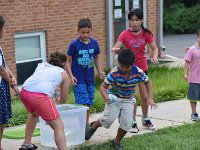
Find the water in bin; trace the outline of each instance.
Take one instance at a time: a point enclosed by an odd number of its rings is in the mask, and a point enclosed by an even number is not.
[[[88,108],[83,106],[78,106],[67,104],[63,104],[65,105],[57,106],[57,107],[59,111],[62,122],[63,121],[65,133],[67,141],[67,145],[68,147],[72,147],[75,145],[82,144],[85,140],[85,131],[86,117],[86,113]],[[56,145],[54,141],[54,135],[53,131],[50,127],[49,125],[45,124],[45,123],[40,117],[40,121],[41,131],[40,129],[41,135],[41,143],[43,146],[52,147],[56,148]]]

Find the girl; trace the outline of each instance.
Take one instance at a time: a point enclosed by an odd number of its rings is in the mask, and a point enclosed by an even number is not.
[[[135,60],[134,64],[138,67],[141,68],[148,76],[148,70],[147,61],[145,53],[145,48],[147,44],[148,43],[152,51],[152,57],[151,62],[152,60],[153,64],[157,64],[158,62],[157,58],[158,56],[158,50],[153,38],[152,32],[144,27],[143,24],[143,12],[139,9],[138,8],[130,11],[128,15],[129,22],[130,24],[130,28],[126,30],[125,30],[119,35],[118,40],[113,48],[113,52],[117,54],[120,49],[120,47],[124,44],[126,48],[128,48],[135,52]],[[141,104],[143,116],[142,122],[143,126],[150,130],[151,130],[155,129],[148,116],[148,105],[147,100],[150,96],[152,99],[151,95],[148,95],[146,91],[145,86],[143,83],[138,83],[140,95],[141,97]],[[134,123],[130,131],[130,132],[137,133],[139,130],[136,121]],[[135,120],[137,104],[135,104],[133,119]],[[137,99],[137,93],[136,91],[135,96]]]
[[[57,109],[52,99],[55,95],[55,92],[60,85],[60,98],[56,99],[58,104],[61,104],[66,102],[70,80],[66,72],[65,71],[65,67],[67,58],[65,53],[59,52],[58,51],[51,53],[49,61],[38,64],[38,65],[33,75],[26,80],[23,85],[20,94],[21,99],[24,105],[29,113],[28,119],[26,123],[25,138],[24,142],[19,150],[26,150],[30,149],[32,150],[37,149],[37,146],[31,143],[31,139],[39,117],[40,116],[47,122],[54,131],[55,142],[59,150],[67,150],[66,140],[65,136],[63,123],[60,117]]]
[[[13,117],[12,116],[11,107],[11,101],[9,85],[15,90],[16,94],[19,94],[19,91],[16,85],[16,80],[14,76],[11,72],[9,68],[6,65],[2,49],[1,50],[1,46],[0,49],[0,150],[3,150],[1,143],[3,132],[6,123],[7,125],[9,118]],[[3,38],[4,32],[5,32],[4,25],[4,20],[2,16],[0,16],[0,39]]]

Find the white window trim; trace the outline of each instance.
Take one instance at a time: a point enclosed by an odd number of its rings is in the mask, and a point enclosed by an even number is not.
[[[39,32],[23,33],[16,33],[14,36],[15,39],[20,38],[22,38],[34,36],[40,36],[40,42],[41,52],[40,50],[41,54],[41,58],[42,62],[45,62],[46,60],[46,45],[45,36],[45,32],[43,31],[41,31]],[[27,59],[29,60],[17,61],[16,62],[17,64],[20,63],[28,62],[36,60],[41,60],[39,59]]]

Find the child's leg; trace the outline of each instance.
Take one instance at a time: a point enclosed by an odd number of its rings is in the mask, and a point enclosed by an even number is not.
[[[88,107],[90,109],[87,111],[86,122],[86,126],[90,125],[89,124],[89,118],[91,111],[92,106],[94,103],[94,93],[95,89],[94,85],[78,84],[74,86],[74,90],[75,102],[76,104],[80,104]]]
[[[55,142],[59,150],[67,150],[66,140],[64,130],[64,126],[62,121],[59,117],[58,119],[51,121],[46,122],[51,126],[51,127],[54,131],[54,134]]]
[[[84,105],[88,107],[87,113],[86,116],[86,124],[88,127],[89,123],[89,120],[92,107],[93,106]]]
[[[146,87],[144,84],[145,83],[138,83],[140,95],[141,97],[141,105],[143,117],[147,117],[148,115],[148,107],[147,103],[148,95]]]
[[[196,108],[197,102],[190,101],[191,109],[192,109],[192,113],[196,113]]]
[[[25,136],[25,140],[24,143],[26,144],[30,144],[31,143],[31,139],[37,123],[39,117],[38,113],[34,112],[35,113],[29,113],[29,114],[26,124]]]
[[[139,128],[138,128],[136,120],[137,106],[138,93],[138,89],[136,87],[134,95],[136,101],[135,102],[133,112],[133,124],[129,131],[131,133],[138,133],[139,132]]]
[[[133,121],[136,121],[136,117],[137,109],[137,105],[138,93],[138,89],[135,89],[134,98],[135,96],[136,101],[134,105],[133,116]]]
[[[123,137],[126,135],[127,131],[129,131],[129,130],[131,126],[133,121],[132,117],[134,106],[134,104],[130,102],[128,104],[128,102],[126,103],[121,103],[119,116],[118,115],[119,119],[120,127],[119,126],[118,131],[116,137],[113,141],[115,143],[119,144]]]
[[[3,132],[5,125],[4,124],[0,124],[0,150],[1,150],[2,146],[1,148],[1,144],[3,133]]]
[[[114,140],[115,143],[120,143],[120,142],[125,135],[126,135],[127,131],[124,130],[120,128],[118,128],[118,131],[115,139]]]
[[[95,128],[95,130],[102,126],[99,120],[98,120],[94,122],[92,126],[94,130]]]

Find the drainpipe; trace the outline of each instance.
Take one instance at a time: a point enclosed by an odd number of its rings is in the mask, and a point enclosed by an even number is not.
[[[143,23],[144,27],[147,27],[147,1],[145,0],[143,0],[143,18],[144,22]]]
[[[106,29],[107,37],[106,35],[107,41],[106,39],[107,43],[106,48],[106,52],[107,56],[106,54],[107,62],[107,67],[112,68],[113,66],[113,57],[112,53],[113,41],[113,26],[112,28],[113,20],[113,0],[106,0]]]
[[[161,55],[161,51],[165,51],[166,47],[165,49],[165,46],[163,46],[163,0],[158,0],[158,42],[157,46],[158,44],[159,53],[159,57],[163,57]]]

